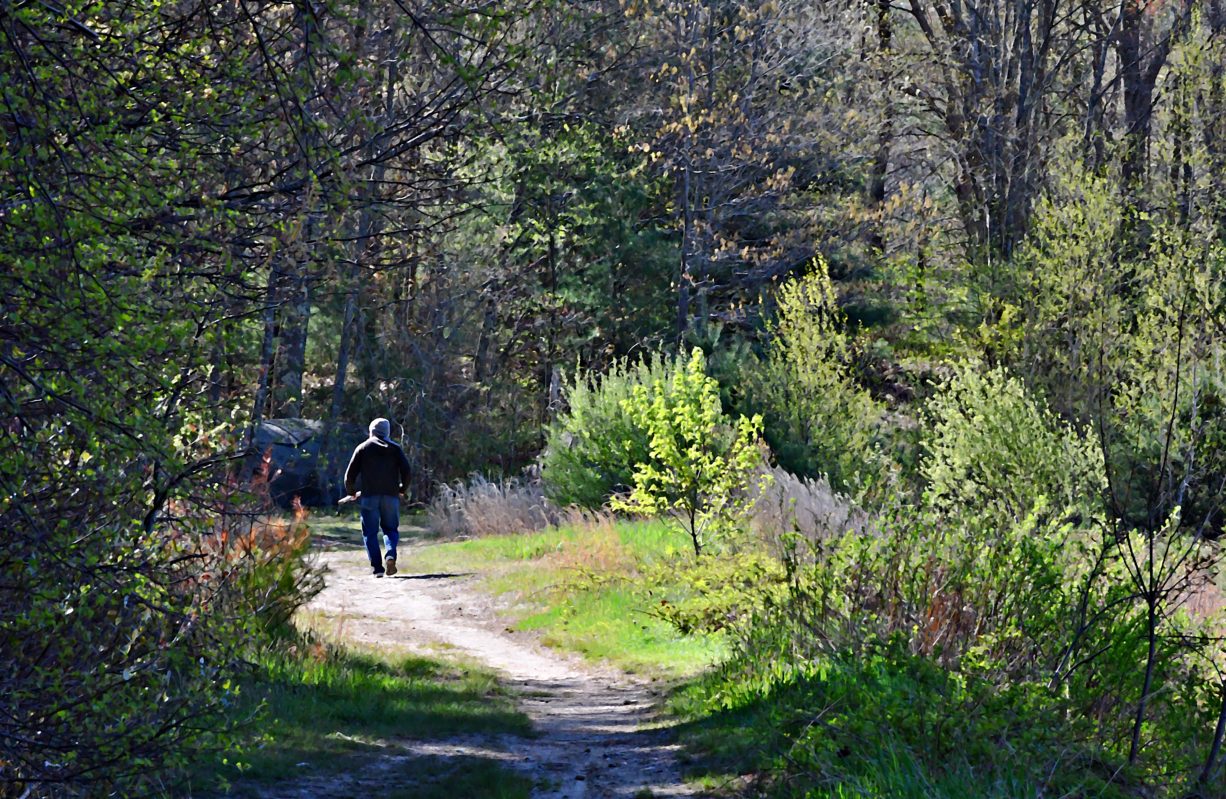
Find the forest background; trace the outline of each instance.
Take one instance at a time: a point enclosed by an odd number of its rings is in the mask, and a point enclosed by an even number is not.
[[[7,785],[41,785],[53,793],[141,782],[219,735],[238,648],[287,619],[313,576],[279,555],[299,534],[264,526],[246,464],[257,427],[268,418],[322,419],[328,474],[342,458],[339,427],[384,415],[402,430],[420,501],[467,475],[513,476],[538,463],[555,502],[640,511],[677,509],[663,478],[640,475],[642,463],[688,462],[616,426],[650,431],[678,385],[709,428],[726,495],[752,490],[743,441],[757,438],[779,484],[820,486],[851,508],[838,535],[784,517],[771,534],[781,574],[775,587],[737,607],[771,635],[776,665],[853,652],[864,670],[885,661],[959,703],[973,736],[992,742],[997,720],[1053,730],[1024,744],[1046,754],[1019,781],[1095,779],[1120,792],[1213,790],[1226,720],[1217,565],[1226,465],[1222,356],[1226,265],[1226,5],[1220,0],[971,0],[960,2],[666,0],[81,2],[0,2],[0,401],[2,408],[0,592],[3,644],[0,774]],[[708,495],[689,521],[710,521],[710,551],[736,538],[738,508],[714,508]],[[641,452],[595,452],[602,438],[640,441]],[[775,667],[749,657],[742,673],[772,674]]]

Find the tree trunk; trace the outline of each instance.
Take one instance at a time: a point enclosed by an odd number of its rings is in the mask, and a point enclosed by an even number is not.
[[[1226,36],[1226,3],[1221,0],[1212,0],[1206,13],[1206,21],[1210,28],[1210,36],[1215,45],[1210,51],[1209,77],[1206,82],[1207,88],[1198,99],[1203,109],[1203,139],[1209,162],[1206,172],[1217,180],[1211,190],[1215,199],[1213,213],[1221,236],[1226,236],[1226,175],[1226,47],[1221,43]]]
[[[302,169],[308,186],[300,209],[302,229],[290,248],[297,256],[297,264],[283,294],[280,351],[277,359],[279,372],[273,402],[274,409],[281,417],[300,417],[303,413],[303,377],[311,311],[313,284],[312,267],[317,198],[316,155],[320,142],[319,132],[311,113],[318,90],[315,78],[313,49],[318,43],[317,7],[306,3],[296,3],[297,20],[301,31],[301,41],[295,64],[297,76],[301,158]]]
[[[1147,628],[1148,647],[1146,665],[1141,695],[1138,701],[1131,738],[1128,760],[1129,765],[1134,765],[1139,755],[1141,740],[1141,734],[1152,689],[1153,678],[1157,655],[1157,626],[1158,622],[1156,608],[1157,598],[1153,594],[1157,589],[1152,584],[1153,576],[1151,572],[1151,584],[1147,598],[1148,605]],[[1151,563],[1153,554],[1151,545]]]
[[[877,138],[874,158],[870,173],[868,192],[870,207],[874,209],[874,217],[869,235],[869,246],[876,254],[884,254],[885,249],[884,228],[884,207],[886,196],[886,185],[894,127],[894,111],[891,96],[890,79],[882,65],[879,85],[883,98],[883,115]],[[878,57],[883,62],[889,58],[892,42],[892,26],[889,0],[876,0],[876,25],[878,41]]]
[[[1083,145],[1087,167],[1092,172],[1097,172],[1106,161],[1105,147],[1107,135],[1105,99],[1107,90],[1105,82],[1106,65],[1110,49],[1109,44],[1108,28],[1103,19],[1100,11],[1087,4],[1083,6],[1084,22],[1087,29],[1092,29],[1090,51],[1091,86],[1087,97],[1085,117],[1083,123]]]
[[[676,330],[676,341],[678,349],[682,346],[688,328],[689,316],[690,287],[692,282],[689,261],[692,231],[692,218],[690,202],[691,196],[691,171],[688,152],[682,175],[681,197],[683,208],[682,240],[681,245],[677,305]]]
[[[1142,181],[1147,161],[1149,135],[1153,101],[1153,84],[1147,81],[1141,38],[1141,27],[1143,23],[1143,12],[1137,0],[1124,0],[1121,11],[1120,30],[1116,38],[1116,47],[1123,90],[1124,118],[1125,126],[1122,177],[1126,187],[1132,189]]]
[[[1220,687],[1221,701],[1213,739],[1209,753],[1197,781],[1199,786],[1203,787],[1208,785],[1214,774],[1221,751],[1224,736],[1226,736],[1226,683]]]
[[[251,414],[251,422],[244,440],[242,449],[246,450],[253,444],[256,432],[263,420],[270,391],[270,385],[274,364],[275,347],[277,331],[276,323],[277,317],[278,285],[281,281],[278,256],[274,256],[273,262],[270,266],[266,288],[263,314],[264,330],[260,353],[257,386]]]
[[[303,412],[303,378],[312,298],[311,283],[306,269],[300,266],[296,274],[287,279],[281,305],[280,344],[276,359],[277,371],[273,402],[274,413],[279,417],[288,418],[300,417]]]
[[[1115,42],[1123,91],[1125,126],[1125,140],[1122,173],[1125,189],[1132,191],[1143,187],[1147,171],[1155,86],[1175,41],[1185,32],[1190,24],[1193,0],[1180,0],[1180,12],[1168,31],[1155,42],[1145,35],[1149,6],[1139,0],[1124,0],[1121,8],[1119,29]]]

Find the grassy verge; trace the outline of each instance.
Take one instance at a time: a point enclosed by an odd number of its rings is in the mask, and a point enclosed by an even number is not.
[[[433,544],[413,553],[403,566],[415,572],[480,573],[483,587],[510,604],[515,616],[514,629],[538,631],[548,645],[609,662],[629,672],[672,678],[695,674],[726,655],[726,642],[718,635],[680,635],[673,626],[648,612],[657,595],[666,594],[672,586],[658,579],[673,562],[688,562],[690,544],[685,534],[668,524],[653,521],[604,523],[556,528],[527,534],[481,538]]]
[[[386,796],[403,797],[450,796],[458,778],[474,795],[528,797],[530,784],[493,761],[416,758],[408,762],[392,761],[393,767],[372,765],[376,755],[395,755],[395,738],[429,739],[468,733],[530,734],[530,721],[515,709],[512,701],[490,673],[422,658],[358,653],[318,644],[301,643],[262,653],[242,688],[235,718],[251,718],[249,742],[242,750],[200,765],[190,777],[198,795],[215,791],[232,796],[254,796],[261,785],[301,778],[356,773],[376,767],[397,788]],[[438,780],[444,780],[449,788],[436,790]],[[402,772],[407,782],[401,785],[396,772]]]
[[[690,775],[710,786],[753,783],[753,795],[778,799],[849,799],[853,797],[890,797],[894,799],[1018,799],[1022,797],[1055,796],[1112,799],[1134,798],[1120,762],[1112,763],[1047,700],[1042,685],[998,686],[965,674],[956,674],[930,661],[884,645],[878,652],[856,656],[834,654],[800,662],[776,662],[771,666],[735,662],[679,689],[672,697],[669,710],[683,721],[680,737],[690,757]]]

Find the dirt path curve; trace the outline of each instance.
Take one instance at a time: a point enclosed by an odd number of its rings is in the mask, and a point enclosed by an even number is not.
[[[528,635],[508,633],[490,599],[474,590],[472,575],[429,575],[412,572],[412,550],[401,551],[406,573],[377,580],[370,575],[361,552],[349,550],[321,553],[328,570],[325,589],[308,607],[340,624],[345,640],[436,655],[441,644],[500,672],[506,683],[520,694],[519,706],[531,719],[538,734],[534,739],[511,736],[475,736],[428,742],[396,741],[401,752],[392,756],[483,757],[498,759],[537,782],[536,799],[621,799],[693,797],[699,794],[681,783],[675,746],[668,744],[666,732],[650,728],[656,698],[649,684],[618,672],[599,668],[537,645]]]

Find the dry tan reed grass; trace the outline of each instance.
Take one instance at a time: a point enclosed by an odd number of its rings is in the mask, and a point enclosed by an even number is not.
[[[427,510],[427,525],[436,533],[447,536],[468,535],[504,535],[531,531],[557,525],[568,517],[568,512],[555,506],[546,499],[541,481],[529,473],[524,479],[508,478],[492,481],[477,475],[466,481],[440,485]]]
[[[751,530],[764,541],[777,546],[781,533],[795,533],[812,542],[830,539],[849,531],[863,532],[868,525],[868,516],[848,498],[834,491],[824,478],[814,479],[796,476],[777,466],[768,470],[771,480],[765,483],[754,505],[750,522]]]

